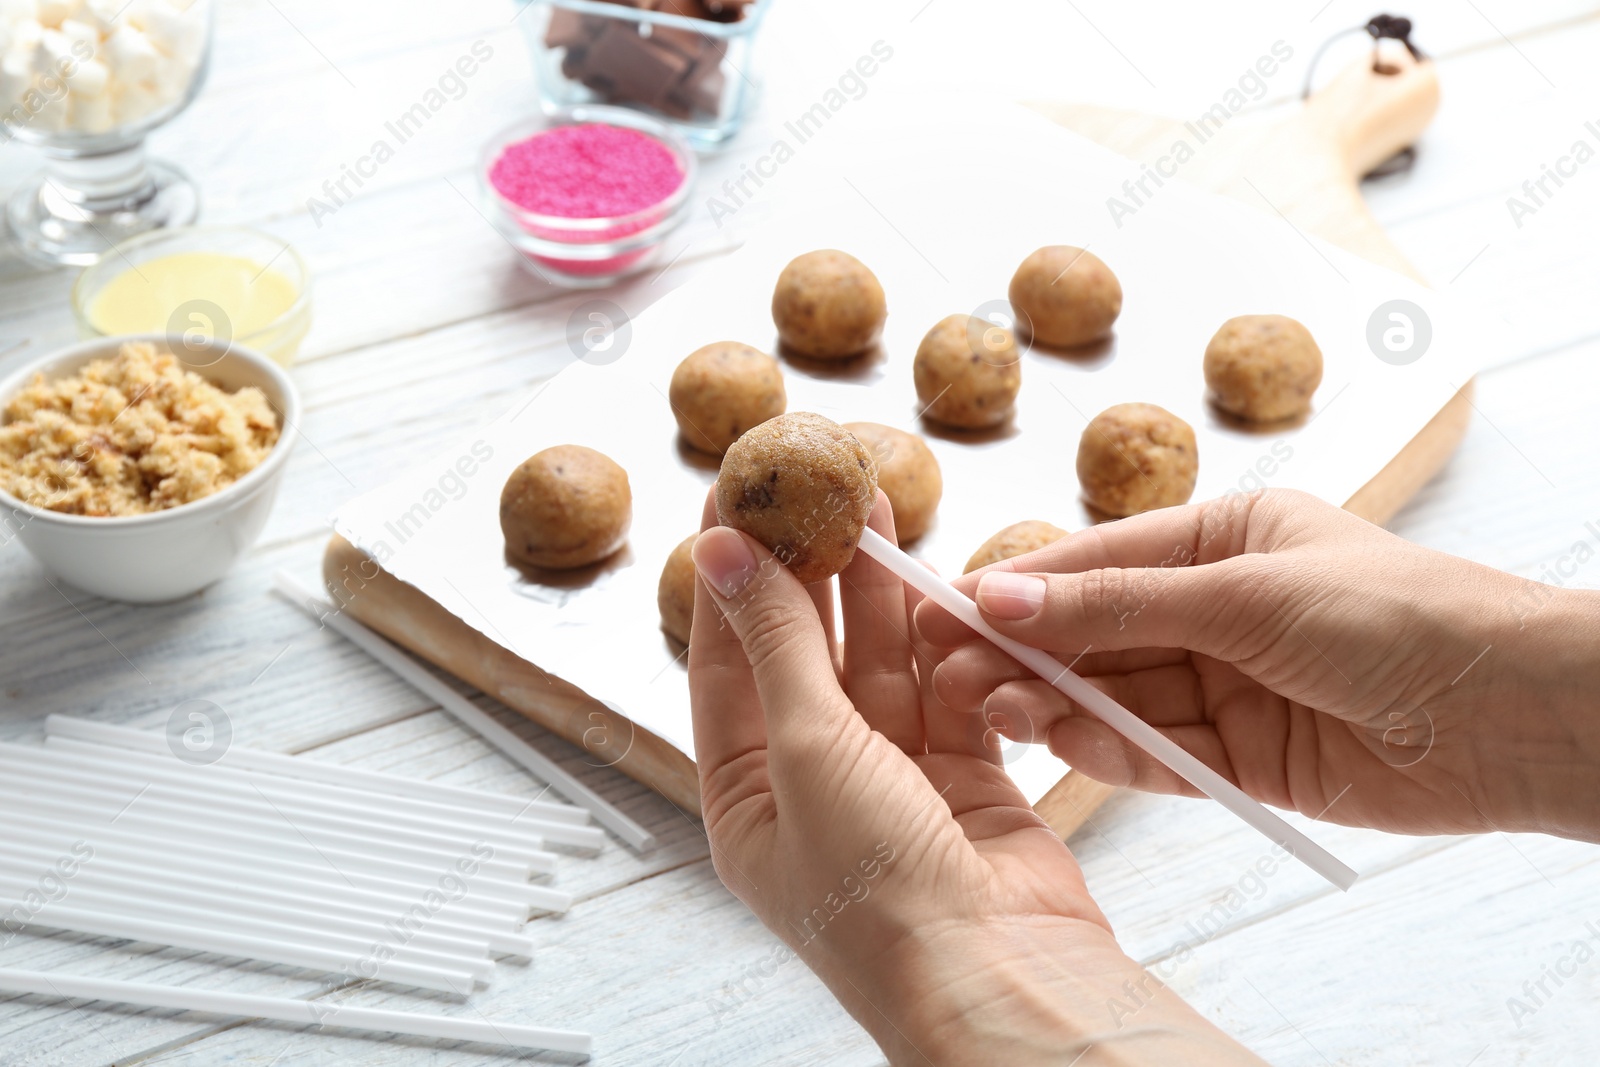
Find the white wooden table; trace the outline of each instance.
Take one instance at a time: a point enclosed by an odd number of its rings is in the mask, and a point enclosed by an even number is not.
[[[238,571],[194,599],[149,609],[113,605],[50,584],[18,545],[0,547],[0,739],[37,741],[50,711],[154,727],[181,701],[203,696],[228,711],[238,742],[522,795],[542,788],[377,665],[266,593],[273,570],[315,574],[333,507],[398,468],[427,458],[566,361],[565,317],[581,299],[536,283],[465,200],[479,144],[534,103],[528,57],[506,1],[237,0],[222,7],[212,81],[192,110],[153,140],[201,180],[207,221],[257,224],[297,244],[316,272],[316,323],[296,374],[309,409],[283,494],[266,534]],[[1409,839],[1328,827],[1320,836],[1366,874],[1355,893],[1340,897],[1297,869],[1251,881],[1259,840],[1210,804],[1123,794],[1071,842],[1126,947],[1219,1023],[1277,1064],[1590,1064],[1600,1040],[1600,959],[1583,965],[1518,1025],[1506,1005],[1600,925],[1600,849],[1537,837]],[[1583,121],[1600,118],[1594,5],[1563,0],[1427,0],[1412,7],[1420,41],[1440,57],[1445,102],[1413,174],[1373,185],[1370,199],[1397,241],[1429,278],[1509,317],[1518,336],[1503,365],[1481,376],[1475,421],[1457,458],[1392,525],[1408,538],[1545,581],[1579,540],[1600,548],[1600,483],[1592,444],[1599,392],[1600,161],[1588,163],[1518,228],[1505,201],[1581,139],[1600,145]],[[532,923],[541,951],[464,1007],[418,994],[367,989],[360,1002],[595,1029],[599,1064],[875,1064],[877,1050],[801,966],[771,967],[775,941],[715,880],[700,827],[655,796],[499,708],[503,720],[659,833],[664,845],[642,859],[621,848],[564,863],[560,881],[582,900],[569,916]],[[1346,0],[1203,5],[1041,0],[982,6],[954,0],[881,0],[866,17],[845,0],[779,0],[760,57],[765,93],[749,134],[704,173],[707,192],[767,150],[772,129],[809,106],[876,39],[895,49],[868,91],[933,81],[1181,114],[1205,110],[1277,38],[1296,52],[1255,110],[1285,106],[1317,41],[1374,13]],[[26,998],[0,1000],[0,1064],[469,1064],[506,1062],[492,1050]],[[0,954],[2,964],[297,996],[317,989],[310,973],[80,936],[21,936]],[[305,203],[480,38],[494,55],[447,106],[336,214],[313,223]],[[0,261],[0,372],[72,339],[67,273],[38,273],[9,255]],[[771,189],[720,229],[698,212],[670,268],[615,297],[635,311],[729,246],[770,207]],[[38,165],[25,148],[0,147],[0,189]],[[1561,580],[1600,586],[1600,559]],[[194,845],[204,849],[209,830],[197,812]],[[951,131],[979,148],[983,131]]]

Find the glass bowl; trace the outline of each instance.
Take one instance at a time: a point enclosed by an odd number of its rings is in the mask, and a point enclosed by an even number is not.
[[[241,227],[190,226],[147,233],[124,241],[78,276],[70,298],[81,338],[134,333],[157,333],[243,345],[260,352],[284,366],[292,365],[311,324],[311,275],[307,265],[296,249],[270,234]]]
[[[33,146],[43,154],[47,166],[20,185],[7,203],[7,221],[24,257],[44,266],[92,265],[114,244],[153,229],[185,225],[198,215],[199,189],[177,166],[144,156],[145,136],[187,108],[201,89],[209,69],[214,20],[212,0],[131,0],[112,16],[103,19],[81,0],[64,0],[70,14],[49,28],[0,5],[0,32],[11,37],[11,53],[30,47],[34,63],[25,70],[8,64],[0,68],[0,138]]]
[[[690,197],[699,167],[687,140],[668,124],[627,108],[587,105],[555,109],[551,114],[524,120],[506,128],[488,142],[480,158],[478,173],[488,217],[522,256],[523,265],[534,274],[557,285],[572,288],[599,288],[646,268],[655,261],[666,237],[690,214]],[[556,127],[601,124],[635,130],[655,138],[671,151],[684,176],[680,184],[665,200],[627,215],[596,218],[580,218],[537,214],[521,207],[502,195],[489,179],[490,170],[508,146]]]
[[[548,112],[581,104],[617,104],[639,109],[676,126],[696,149],[707,152],[722,146],[739,131],[752,92],[754,41],[771,0],[736,3],[728,1],[722,10],[741,12],[736,21],[720,21],[596,0],[533,0],[518,18],[531,51],[543,108]],[[702,7],[702,0],[677,0],[677,7]]]

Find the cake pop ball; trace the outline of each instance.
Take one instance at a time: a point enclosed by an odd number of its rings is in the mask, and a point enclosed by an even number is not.
[[[781,342],[798,355],[823,360],[845,359],[863,352],[876,341],[888,316],[884,290],[873,272],[853,256],[837,250],[827,249],[810,252],[793,259],[781,272],[772,298],[772,314]]]
[[[662,630],[669,636],[686,645],[690,640],[697,576],[691,553],[698,533],[685,539],[669,554],[658,583],[658,608],[660,613]]]
[[[1090,344],[1109,336],[1122,307],[1123,295],[1119,280],[1107,265],[1094,254],[1080,248],[1064,245],[1043,247],[1028,256],[1016,271],[1009,289],[1009,300],[1019,317],[1018,327],[1038,342],[1051,347],[1071,348]]]
[[[540,451],[517,467],[504,485],[498,511],[508,553],[519,561],[539,568],[572,569],[595,563],[615,553],[625,543],[632,515],[631,492],[626,472],[606,455],[581,445],[560,445]]]
[[[690,354],[676,367],[669,386],[669,401],[684,439],[695,450],[719,456],[748,429],[783,412],[787,403],[783,376],[776,358],[739,342],[725,341],[707,345]]]
[[[1146,403],[1123,403],[1107,409],[1094,418],[1081,436],[1076,466],[1085,501],[1111,517],[1125,517],[1151,510],[1187,503],[1195,488],[1198,470],[1197,442],[1192,428],[1179,417],[1158,406]]]
[[[1006,527],[987,539],[969,559],[962,573],[968,573],[1007,559],[1017,557],[1047,546],[1068,535],[1068,531],[1042,520],[1026,520]]]
[[[930,526],[942,495],[943,486],[942,475],[936,459],[925,441],[917,435],[872,422],[852,422],[843,426],[866,446],[876,465],[879,486],[892,506],[897,537],[902,544],[919,538]]]
[[[1228,319],[1210,341],[1204,353],[1203,370],[1213,403],[1224,411],[1250,422],[1269,423],[1302,415],[1310,410],[1311,400],[1323,376],[1323,357],[1309,330],[1298,321],[1283,315],[1246,315]]]
[[[819,582],[841,571],[851,560],[877,496],[876,466],[864,445],[841,426],[815,413],[795,412],[776,417],[744,433],[725,453],[715,491],[716,509],[719,523],[741,531],[761,542],[803,583]]]

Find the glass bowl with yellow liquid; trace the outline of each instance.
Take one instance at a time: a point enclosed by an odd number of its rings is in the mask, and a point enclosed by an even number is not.
[[[120,243],[78,277],[71,296],[81,337],[160,333],[194,342],[235,342],[263,353],[285,367],[293,363],[311,322],[311,277],[305,261],[293,247],[268,233],[237,227],[190,226],[151,232]]]

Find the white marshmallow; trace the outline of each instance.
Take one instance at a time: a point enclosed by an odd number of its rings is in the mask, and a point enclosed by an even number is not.
[[[152,7],[160,6],[160,0],[127,0],[124,16],[128,24],[132,25],[142,30],[147,28]]]
[[[117,81],[123,83],[145,82],[156,75],[164,59],[144,34],[130,26],[120,26],[104,43],[107,65],[111,68]]]
[[[77,0],[37,0],[37,19],[42,25],[53,28],[59,27],[62,22],[73,15],[79,5]]]
[[[7,55],[0,63],[0,105],[7,108],[21,101],[24,93],[31,87],[33,80],[32,64],[29,57],[20,55]]]
[[[161,0],[152,0],[143,13],[143,30],[154,46],[169,56],[186,57],[197,55],[203,42],[204,22],[201,13],[187,14],[179,11]]]
[[[32,54],[42,39],[44,28],[36,21],[30,19],[15,22],[11,28],[11,43],[8,54],[26,56],[31,64]]]
[[[34,128],[53,131],[65,128],[69,115],[67,94],[59,91],[52,95],[39,88],[35,88],[24,94],[23,104],[34,111],[27,124]]]
[[[70,105],[69,123],[72,128],[82,133],[100,133],[110,129],[115,125],[115,108],[113,96],[108,93],[92,96],[80,96],[75,85],[69,95]]]
[[[61,22],[60,31],[70,44],[82,43],[88,47],[90,53],[99,45],[101,37],[99,30],[93,24],[77,19],[68,19]],[[82,53],[85,59],[88,53]]]
[[[165,105],[152,90],[142,85],[126,86],[115,98],[115,112],[117,123],[131,123],[142,119],[159,110]]]
[[[105,94],[109,80],[109,71],[104,64],[94,60],[89,60],[78,63],[66,80],[73,98],[94,98]]]
[[[34,50],[34,70],[38,75],[59,78],[65,69],[70,69],[77,61],[71,50],[71,42],[60,30],[47,28],[42,31],[40,40]]]
[[[37,7],[34,0],[0,0],[0,22],[10,23],[28,20],[37,21]]]
[[[116,25],[120,24],[124,6],[124,0],[87,0],[77,18],[96,26],[104,36],[114,31]]]

